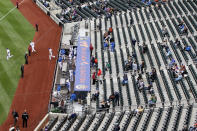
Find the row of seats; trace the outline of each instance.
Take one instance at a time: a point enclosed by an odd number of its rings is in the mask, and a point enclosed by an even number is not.
[[[122,65],[124,65],[124,57],[123,57],[122,49],[120,49],[120,54],[122,54],[121,56],[122,57],[121,61],[122,61]],[[116,65],[116,70],[120,68],[118,68],[118,61],[116,57],[117,57],[117,55],[114,55],[115,56],[115,59],[117,62],[115,62],[115,65]],[[153,62],[151,62],[152,60],[151,56],[150,56],[150,53],[148,52],[148,58],[149,58],[149,62],[152,63],[152,66],[153,66]],[[108,54],[108,61],[111,62],[111,60],[110,60],[111,58],[110,58],[110,54],[108,50],[107,53]],[[171,40],[171,44],[174,46]],[[154,55],[157,55],[157,53],[154,53]],[[164,60],[166,60],[165,56],[164,56]],[[166,64],[167,64],[167,61],[166,61]],[[162,92],[159,93],[162,94]],[[130,101],[129,99],[127,100]],[[173,49],[175,49],[174,47]],[[179,55],[177,55],[179,57]],[[117,72],[119,72],[118,70]],[[159,43],[158,46],[159,46]],[[142,52],[141,55],[142,55]],[[103,55],[103,56],[105,56]],[[159,58],[158,59],[159,60]],[[180,62],[181,63],[181,61]],[[163,100],[163,98],[162,99]],[[154,46],[154,45],[153,45]],[[115,54],[116,54],[116,53]],[[180,58],[181,59],[181,58]],[[158,62],[159,63],[159,62]],[[111,72],[111,71],[110,71]],[[129,97],[128,97],[129,98]],[[130,102],[129,103],[130,103]]]
[[[66,128],[67,131],[75,130],[90,131],[100,130],[104,131],[109,130],[114,130],[118,124],[119,126],[121,131],[132,130],[141,130],[141,131],[150,129],[153,130],[163,129],[164,130],[179,130],[184,128],[186,125],[188,129],[191,124],[193,124],[197,120],[196,118],[192,119],[193,115],[195,115],[197,110],[195,106],[193,105],[183,106],[185,105],[179,105],[181,106],[173,107],[169,107],[153,109],[147,109],[140,113],[138,113],[134,110],[135,111],[128,111],[104,113],[105,112],[97,113],[93,113],[92,115],[86,114],[78,114],[77,118],[72,120],[73,119],[69,120],[65,116],[57,115],[55,118],[52,114],[52,116],[50,116],[51,121],[48,123],[46,127],[50,127],[48,126],[51,125],[49,130],[53,130],[54,131],[59,130],[63,131],[65,126],[68,127],[68,122],[71,128]],[[58,128],[60,124],[64,126],[59,128]],[[53,125],[49,124],[53,121]]]
[[[82,8],[76,8],[76,13],[82,17],[84,19],[90,18],[95,17],[93,18],[98,18],[99,14],[94,11],[94,9],[96,9],[100,11],[100,13],[106,16],[107,16],[107,12],[103,9],[101,5],[95,1],[87,1],[84,3],[91,3],[90,5]],[[127,12],[127,10],[131,10],[131,9],[136,7],[140,8],[146,5],[140,1],[135,1],[131,0],[129,4],[128,5],[128,1],[122,2],[124,1],[116,0],[109,0],[111,1],[107,1],[107,6],[110,7],[111,7],[118,11],[122,11]],[[69,2],[65,0],[60,0],[62,1],[55,1],[56,5],[62,7],[60,8],[65,9],[69,7],[76,6],[81,6],[81,3],[78,1],[73,1],[72,5],[70,2]],[[64,15],[65,20],[61,20],[65,23],[67,23],[71,22],[69,16]],[[56,15],[60,20],[60,14],[56,14]]]

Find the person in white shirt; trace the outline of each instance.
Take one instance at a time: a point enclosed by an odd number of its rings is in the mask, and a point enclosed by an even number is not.
[[[51,60],[51,58],[55,58],[55,56],[54,56],[51,48],[49,48],[49,60]]]
[[[32,49],[32,52],[36,52],[35,48],[35,44],[32,40],[30,44],[30,45]]]
[[[134,75],[137,71],[138,70],[136,62],[135,61],[132,65],[134,73]]]
[[[73,81],[73,70],[69,70],[70,76],[70,81]]]
[[[10,126],[9,131],[15,131],[15,127],[13,127],[15,126],[11,127]]]
[[[7,50],[7,60],[9,60],[9,58],[10,58],[14,55],[11,55],[10,51],[7,47],[6,52]]]

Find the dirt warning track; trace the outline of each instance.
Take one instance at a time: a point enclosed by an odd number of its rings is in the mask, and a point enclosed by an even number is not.
[[[61,28],[48,16],[41,10],[37,6],[32,0],[25,0],[20,4],[19,9],[24,16],[34,27],[36,22],[39,26],[39,31],[35,33],[33,41],[35,41],[35,48],[37,52],[29,57],[29,64],[25,65],[24,74],[24,78],[19,80],[18,86],[15,93],[13,100],[7,119],[0,128],[0,131],[7,131],[11,124],[13,124],[12,110],[15,109],[19,114],[19,119],[18,123],[20,130],[25,131],[32,131],[36,127],[40,120],[44,117],[48,110],[48,104],[50,96],[50,92],[52,87],[53,78],[56,61],[56,58],[49,61],[49,57],[48,48],[53,48],[53,54],[57,56],[61,34]],[[22,128],[22,120],[21,116],[24,111],[25,108],[29,115],[28,128]],[[15,0],[11,0],[15,6],[16,1]]]

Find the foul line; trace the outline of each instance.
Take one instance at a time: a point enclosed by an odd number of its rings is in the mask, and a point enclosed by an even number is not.
[[[5,15],[0,18],[0,22],[1,21],[11,13],[16,7],[15,5],[15,7],[9,10]],[[19,4],[20,5],[26,0],[22,0]]]

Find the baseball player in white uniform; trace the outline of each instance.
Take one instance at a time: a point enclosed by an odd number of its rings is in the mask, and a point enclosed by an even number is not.
[[[53,56],[53,53],[51,48],[49,48],[49,60],[51,60],[51,58],[55,58],[55,56]]]
[[[35,48],[35,44],[32,40],[30,44],[30,45],[32,49],[32,52],[36,52]]]
[[[7,50],[7,60],[9,60],[9,58],[10,58],[14,55],[11,55],[10,51],[7,47],[6,52]]]

